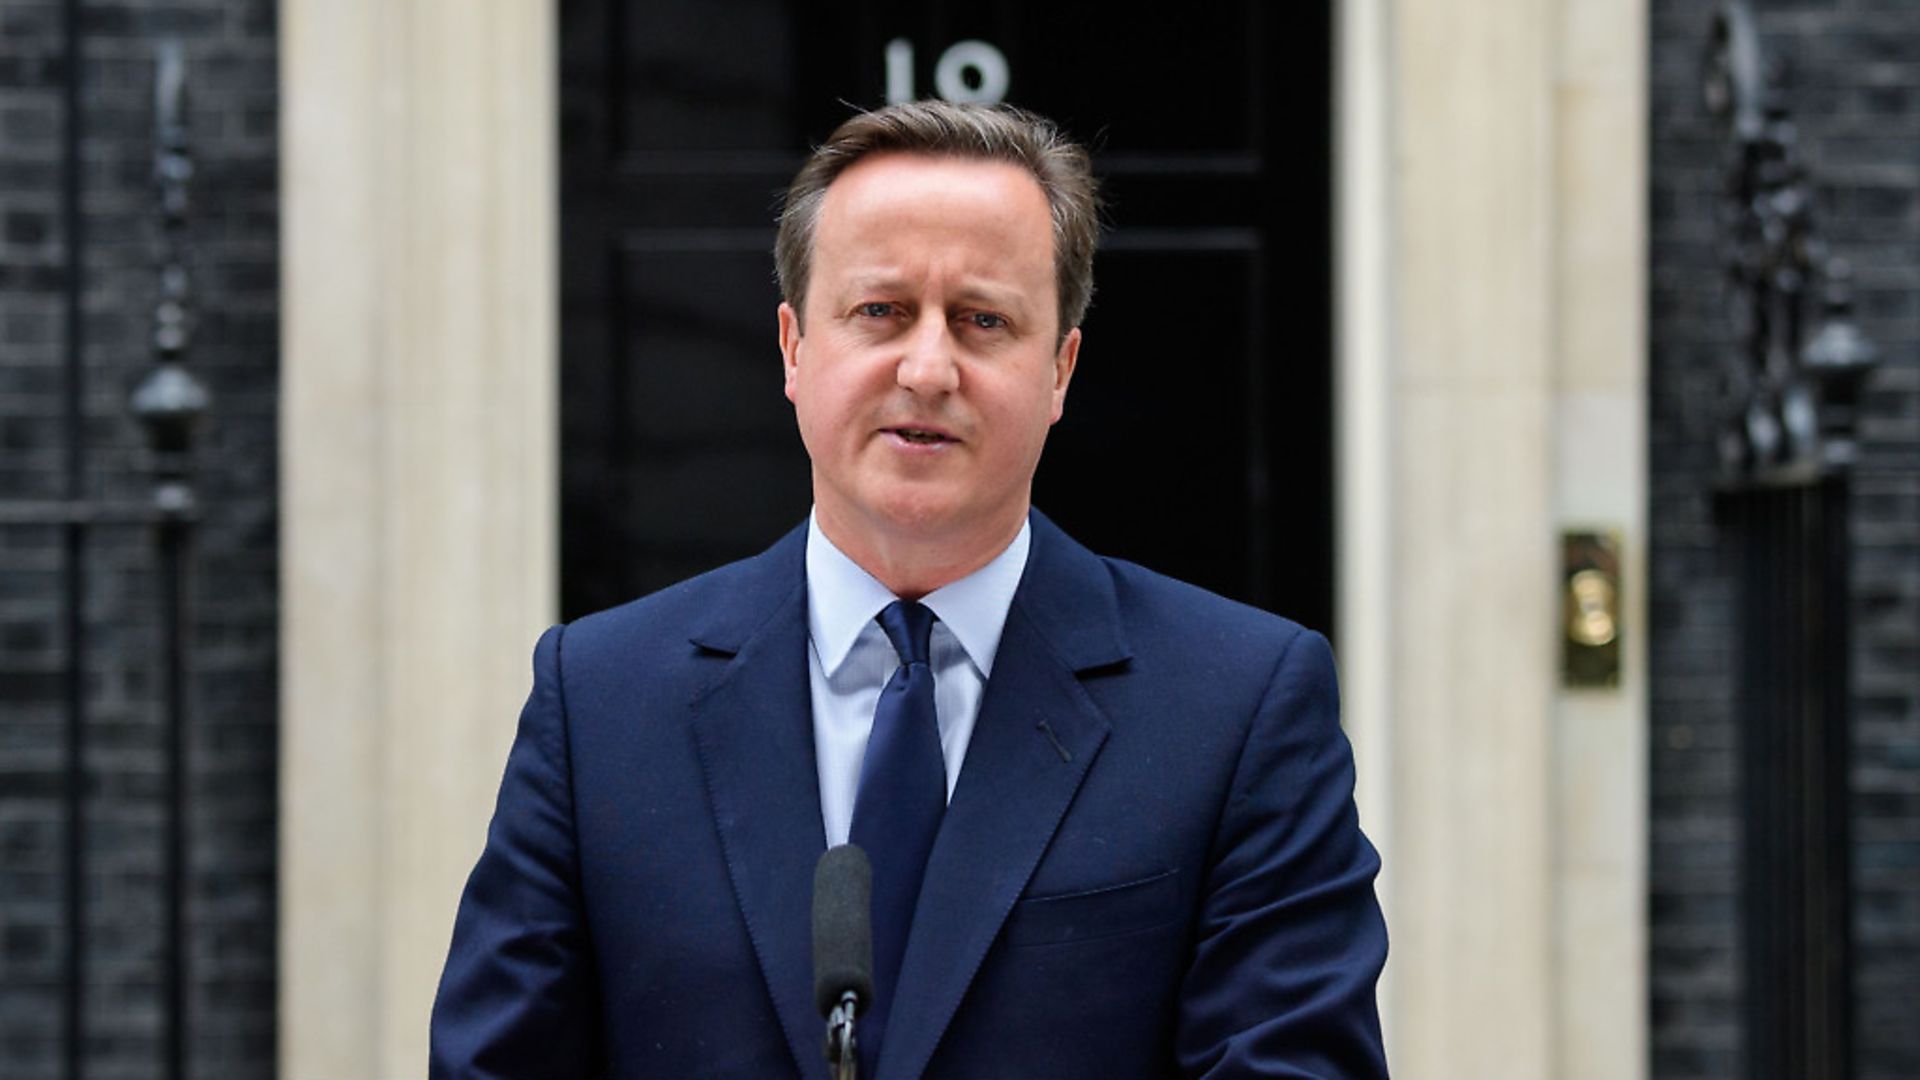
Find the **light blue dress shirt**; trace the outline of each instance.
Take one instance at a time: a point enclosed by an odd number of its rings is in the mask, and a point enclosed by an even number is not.
[[[900,661],[875,617],[897,598],[881,583],[832,544],[810,514],[806,552],[810,681],[814,738],[825,837],[830,846],[848,842],[862,764],[879,695]],[[1018,534],[1002,553],[978,570],[920,598],[938,617],[931,636],[930,659],[935,678],[935,699],[949,799],[960,772],[1014,593],[1027,561],[1031,527],[1024,522]]]

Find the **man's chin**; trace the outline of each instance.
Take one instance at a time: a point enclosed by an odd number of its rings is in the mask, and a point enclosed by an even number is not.
[[[906,489],[879,493],[862,504],[850,525],[872,532],[875,538],[894,543],[935,543],[962,538],[978,529],[990,511],[976,503],[965,500],[959,493],[932,489],[927,486],[915,485]]]
[[[947,500],[918,497],[908,497],[876,503],[867,516],[872,527],[897,539],[935,541],[953,534],[966,519],[965,509]]]
[[[1026,501],[1004,491],[992,500],[981,499],[977,483],[945,482],[902,482],[890,477],[888,482],[847,489],[814,485],[817,512],[835,543],[842,543],[841,533],[852,533],[845,540],[860,547],[931,546],[951,544],[961,549],[996,539],[1004,531],[1009,539],[1025,515]],[[965,558],[969,553],[955,550],[954,554]]]
[[[986,505],[954,498],[938,499],[919,497],[881,503],[875,506],[870,521],[875,530],[886,533],[892,541],[923,545],[954,544],[962,547],[999,538],[999,534],[1016,532],[1026,513],[1026,504]]]

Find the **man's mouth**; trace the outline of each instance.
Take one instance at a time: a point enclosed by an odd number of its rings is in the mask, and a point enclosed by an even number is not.
[[[926,445],[957,441],[944,433],[933,429],[910,427],[893,427],[885,430],[911,443]]]

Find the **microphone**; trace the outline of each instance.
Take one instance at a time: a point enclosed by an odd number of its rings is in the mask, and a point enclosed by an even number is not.
[[[871,905],[871,867],[867,855],[856,845],[846,844],[826,850],[815,867],[812,913],[812,938],[815,1002],[827,1025],[826,1054],[835,1080],[855,1080],[857,1065],[854,1021],[873,1000]]]

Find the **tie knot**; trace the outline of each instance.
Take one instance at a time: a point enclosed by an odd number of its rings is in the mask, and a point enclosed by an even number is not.
[[[930,635],[935,616],[930,609],[915,601],[895,601],[887,606],[878,616],[878,620],[903,664],[928,663],[930,652]]]

